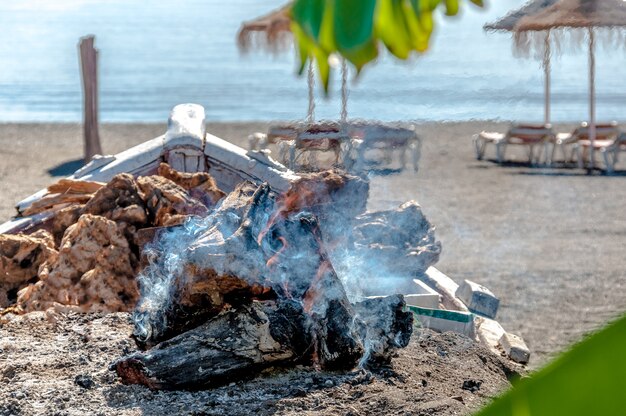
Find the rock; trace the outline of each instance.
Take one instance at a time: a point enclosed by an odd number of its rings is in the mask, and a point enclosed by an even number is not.
[[[77,223],[68,228],[59,247],[59,253],[42,266],[40,273],[40,281],[21,290],[18,294],[18,303],[24,311],[44,310],[58,305],[81,311],[102,311],[111,312],[132,310],[138,297],[138,292],[133,265],[136,261],[130,250],[128,243],[117,224],[103,217],[86,214],[80,217]]]
[[[464,282],[457,288],[455,295],[465,303],[465,304],[471,311],[488,317],[494,319],[497,313],[499,305],[499,299],[487,288],[474,282],[465,279]]]
[[[90,375],[86,374],[80,374],[75,377],[74,382],[77,385],[85,389],[90,389],[94,387],[95,383]]]
[[[0,308],[5,308],[15,301],[16,295],[18,290],[27,285],[29,281],[37,278],[39,268],[43,264],[57,253],[54,247],[54,242],[51,234],[42,230],[30,235],[19,234],[17,235],[0,235]]]
[[[223,191],[219,189],[213,177],[209,174],[205,172],[187,173],[179,172],[172,168],[167,163],[161,163],[158,169],[157,174],[172,181],[184,189],[189,192],[190,196],[200,201],[206,206],[210,208],[214,206],[226,195]]]
[[[530,356],[530,352],[528,348],[524,342],[522,338],[516,335],[508,333],[504,333],[500,339],[499,343],[511,360],[512,360],[521,364],[524,364],[528,363]]]
[[[137,182],[143,194],[143,198],[148,211],[151,224],[155,226],[169,226],[182,223],[188,215],[194,215],[203,216],[207,214],[209,210],[202,202],[190,196],[186,190],[170,180],[160,176],[146,176],[138,178]]]
[[[131,224],[137,224],[142,225],[147,223],[147,215],[144,203],[139,193],[139,189],[135,180],[132,175],[125,173],[115,175],[107,185],[99,189],[84,207],[83,213],[102,216],[113,221],[122,221]]]
[[[482,381],[478,380],[468,379],[470,380],[464,380],[462,387],[463,390],[467,390],[473,393],[479,390],[482,383]]]
[[[84,209],[84,205],[76,204],[62,209],[56,213],[52,220],[52,233],[54,237],[56,245],[59,246],[63,236],[67,228],[76,223],[78,219],[82,213]]]

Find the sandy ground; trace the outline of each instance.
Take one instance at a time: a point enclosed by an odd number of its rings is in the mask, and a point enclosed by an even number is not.
[[[371,173],[370,209],[392,208],[409,199],[418,199],[429,219],[437,226],[437,234],[444,246],[439,268],[458,282],[466,278],[484,284],[501,298],[498,319],[508,331],[522,335],[533,353],[531,368],[539,366],[552,356],[626,310],[626,259],[623,254],[626,241],[626,217],[623,206],[626,199],[626,176],[623,171],[614,176],[586,175],[584,171],[570,168],[555,169],[533,168],[514,162],[501,167],[489,161],[475,161],[471,144],[471,134],[484,129],[506,130],[506,123],[468,122],[419,125],[418,130],[424,141],[419,173]],[[79,125],[48,124],[30,125],[8,124],[0,126],[0,221],[8,219],[13,213],[14,203],[53,182],[56,176],[69,174],[80,165],[79,159],[82,151],[81,130]],[[165,129],[164,125],[103,125],[101,134],[105,152],[114,153],[161,134]],[[264,123],[209,124],[207,131],[242,145],[248,132],[266,130]],[[522,152],[511,151],[510,158],[520,161],[524,158]],[[556,126],[567,131],[572,126]]]
[[[142,386],[120,384],[109,367],[110,363],[134,348],[127,336],[132,330],[128,314],[92,315],[72,315],[49,320],[44,313],[34,313],[16,319],[0,328],[0,416],[19,415],[195,415],[336,415],[459,415],[478,408],[509,384],[506,377],[512,370],[500,359],[481,346],[462,336],[452,333],[439,334],[425,330],[415,332],[408,347],[402,350],[393,362],[393,367],[380,372],[371,373],[360,370],[344,373],[317,372],[309,368],[298,368],[291,370],[272,369],[264,372],[263,376],[204,391],[152,391]]]

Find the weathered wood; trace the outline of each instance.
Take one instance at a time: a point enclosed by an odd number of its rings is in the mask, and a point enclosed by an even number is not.
[[[98,53],[94,46],[95,37],[92,35],[81,38],[79,45],[83,89],[84,103],[84,159],[87,164],[96,154],[102,154],[102,150],[98,130],[98,91],[97,68],[97,57]]]
[[[50,194],[61,193],[86,194],[92,194],[96,192],[106,184],[101,182],[87,181],[65,178],[60,180],[54,184],[49,186],[47,189]]]

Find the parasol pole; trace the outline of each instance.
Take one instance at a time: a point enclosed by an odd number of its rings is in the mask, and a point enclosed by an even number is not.
[[[348,98],[347,83],[347,71],[348,73],[346,59],[342,57],[341,64],[342,77],[341,92],[341,123],[342,127],[346,125],[347,119],[347,102]]]
[[[308,90],[308,107],[307,118],[306,120],[308,124],[313,123],[314,119],[315,106],[314,91],[314,79],[315,75],[314,72],[313,59],[310,59],[309,61],[307,78]]]
[[[588,28],[589,38],[589,112],[589,128],[590,150],[590,169],[594,169],[594,143],[596,138],[595,99],[595,60],[594,51],[595,41],[593,28]]]
[[[545,87],[544,92],[544,124],[550,124],[550,103],[551,99],[550,95],[551,81],[551,69],[550,62],[551,56],[550,41],[550,30],[548,30],[545,37],[544,46],[544,52],[543,63]]]

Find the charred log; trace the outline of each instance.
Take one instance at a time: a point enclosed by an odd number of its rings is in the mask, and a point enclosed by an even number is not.
[[[277,302],[271,301],[257,302],[223,311],[203,324],[156,346],[147,353],[135,353],[121,359],[114,363],[115,369],[124,382],[130,384],[140,384],[156,389],[201,388],[225,383],[255,374],[265,367],[307,361],[312,342],[306,327],[306,317],[299,302],[283,300]]]
[[[413,328],[413,314],[404,310],[405,302],[402,295],[391,295],[393,296],[372,298],[355,304],[354,308],[357,318],[357,331],[366,348],[366,353],[361,363],[366,367],[376,367],[389,364],[394,353],[397,349],[406,347],[409,343]]]

